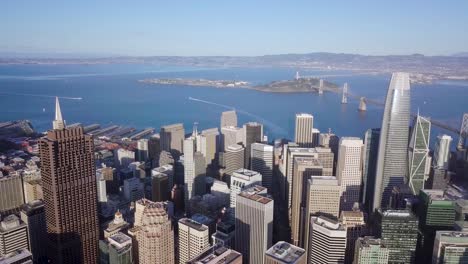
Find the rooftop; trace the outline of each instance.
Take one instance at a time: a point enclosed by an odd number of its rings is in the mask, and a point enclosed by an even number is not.
[[[250,170],[242,168],[235,171],[234,170],[233,177],[245,177],[250,178],[259,175],[259,173],[255,171]]]
[[[294,159],[298,165],[304,165],[309,166],[322,167],[321,163],[320,162],[317,158],[311,157],[295,157]]]
[[[258,186],[251,187],[243,191],[238,195],[240,196],[251,200],[257,202],[264,204],[267,204],[274,201],[266,194],[267,188],[257,185]]]
[[[411,213],[411,211],[404,209],[406,210],[387,210],[382,212],[382,216],[389,218],[405,218],[414,217],[413,213]]]
[[[296,117],[304,117],[302,118],[309,117],[313,117],[313,115],[308,113],[298,113],[297,112]]]
[[[371,236],[367,236],[358,238],[360,240],[361,246],[362,247],[372,247],[379,246],[383,248],[386,248],[386,246],[381,239],[378,239]]]
[[[189,218],[183,218],[179,220],[179,224],[183,224],[189,226],[189,227],[194,229],[198,231],[205,231],[209,228],[208,227],[196,221]]]
[[[273,258],[280,260],[285,263],[295,263],[299,258],[305,254],[305,250],[289,243],[282,241],[277,242],[277,243],[267,250],[265,254]]]
[[[345,230],[344,226],[338,221],[324,216],[320,216],[316,217],[312,216],[311,219],[314,223],[326,228],[330,230],[338,230],[342,231]]]
[[[223,247],[224,246],[215,245],[203,253],[188,262],[188,263],[193,264],[228,264],[238,260],[243,257],[239,252]]]
[[[26,249],[20,249],[6,255],[2,256],[0,256],[0,264],[6,264],[23,263],[27,263],[22,261],[24,261],[27,259],[32,259],[32,255],[31,252]]]

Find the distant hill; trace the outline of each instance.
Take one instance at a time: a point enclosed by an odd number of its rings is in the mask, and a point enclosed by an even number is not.
[[[451,56],[458,57],[468,57],[468,52],[458,52],[460,53],[456,53]]]

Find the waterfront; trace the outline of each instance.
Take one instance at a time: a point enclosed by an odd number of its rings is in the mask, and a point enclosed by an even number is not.
[[[347,105],[340,104],[342,96],[328,92],[321,96],[314,93],[275,94],[243,89],[219,89],[207,87],[193,87],[178,85],[151,85],[137,82],[145,78],[199,78],[249,81],[253,84],[262,84],[277,80],[293,79],[296,69],[288,68],[222,68],[218,69],[158,66],[147,64],[123,65],[4,65],[0,66],[0,121],[23,119],[29,119],[38,131],[49,130],[54,113],[53,95],[80,98],[83,100],[61,99],[64,117],[69,124],[79,122],[84,124],[99,123],[103,125],[116,124],[134,127],[140,129],[151,127],[158,129],[161,125],[183,122],[187,131],[191,130],[192,122],[198,121],[200,129],[218,126],[220,113],[231,106],[239,112],[239,124],[249,121],[258,121],[264,123],[266,133],[270,139],[281,137],[293,138],[294,130],[294,114],[298,112],[309,112],[315,116],[314,126],[324,132],[330,128],[340,136],[362,136],[366,128],[381,127],[382,108],[370,104],[366,113],[357,112],[358,102],[351,99]],[[462,113],[467,111],[468,86],[461,82],[446,82],[438,84],[412,85],[412,111],[416,112],[418,108],[422,114],[458,127]],[[324,78],[340,85],[348,81],[350,92],[383,101],[388,86],[389,75],[354,75],[349,72],[323,71],[300,71],[301,75],[316,76],[329,76]],[[432,138],[442,131],[432,128]],[[189,97],[211,102],[215,104],[192,100]]]

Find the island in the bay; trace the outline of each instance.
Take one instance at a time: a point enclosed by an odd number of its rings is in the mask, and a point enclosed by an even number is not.
[[[283,93],[312,92],[319,92],[321,79],[315,78],[298,78],[291,80],[274,81],[267,84],[255,85],[245,81],[229,80],[218,80],[196,79],[187,79],[183,78],[165,79],[147,79],[139,80],[139,82],[150,84],[176,85],[199,86],[221,88],[240,88],[257,90],[262,92]],[[333,83],[323,80],[322,81],[322,91],[340,92],[339,86]]]

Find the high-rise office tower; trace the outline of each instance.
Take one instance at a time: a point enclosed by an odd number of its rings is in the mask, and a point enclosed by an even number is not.
[[[434,167],[441,168],[448,170],[448,164],[450,153],[450,146],[452,141],[452,137],[448,135],[443,134],[438,136],[434,147],[433,162]]]
[[[28,232],[28,226],[17,217],[15,214],[4,217],[0,223],[0,256],[4,256],[13,252],[17,250],[25,249],[30,250],[30,244]]]
[[[294,157],[294,171],[293,178],[294,178],[292,190],[291,219],[291,231],[292,243],[297,246],[304,246],[299,243],[301,234],[301,231],[303,231],[303,222],[302,218],[306,216],[304,212],[306,204],[307,190],[307,183],[309,179],[313,176],[322,176],[323,167],[317,158],[313,157]]]
[[[221,130],[220,150],[222,151],[226,151],[229,146],[241,143],[243,144],[244,136],[243,128],[236,127],[232,126],[228,126],[226,127],[222,127]]]
[[[186,211],[189,211],[189,202],[191,198],[195,195],[203,195],[206,191],[205,178],[206,174],[206,170],[205,159],[201,153],[202,152],[195,152],[195,137],[190,137],[184,140],[184,179],[185,201]]]
[[[217,201],[223,206],[221,207],[229,207],[230,205],[230,199],[231,191],[227,183],[222,181],[218,180],[215,179],[212,186],[211,187],[210,193],[215,196]]]
[[[212,166],[216,164],[216,160],[219,147],[220,135],[218,128],[210,128],[212,129],[207,129],[202,131],[199,137],[200,137],[200,147],[199,151],[204,155],[207,166]]]
[[[103,175],[97,172],[99,171],[96,171],[97,190],[98,202],[101,203],[106,203],[107,201],[107,195],[106,184],[106,180],[101,176]]]
[[[244,167],[244,148],[241,146],[237,144],[227,147],[227,148],[223,156],[224,162],[224,174],[223,181],[230,182],[230,178],[233,172],[239,169],[245,168]]]
[[[235,224],[235,245],[234,249],[242,254],[245,264],[260,264],[264,263],[264,254],[267,249],[271,247],[273,234],[273,212],[274,202],[267,194],[267,189],[260,186],[255,186],[245,190],[238,195],[236,203]]]
[[[179,123],[170,125],[162,126],[160,130],[160,140],[161,150],[167,151],[171,153],[176,160],[183,152],[183,143],[185,136],[185,132],[183,124]]]
[[[131,234],[134,240],[135,246],[134,256],[138,259],[139,264],[147,264],[162,263],[175,264],[174,244],[174,233],[171,221],[166,210],[164,202],[153,202],[146,200],[139,200],[136,205],[137,206],[135,214],[135,227],[129,230],[129,234]]]
[[[167,175],[163,173],[158,173],[151,176],[151,187],[152,191],[151,196],[151,200],[156,202],[160,202],[169,200],[169,193],[168,175]]]
[[[437,231],[436,233],[434,245],[432,255],[432,264],[453,263],[468,263],[468,232],[450,231]],[[429,255],[429,251],[425,253]]]
[[[337,178],[343,190],[340,208],[341,210],[350,211],[353,207],[354,203],[359,202],[362,178],[362,174],[361,163],[363,143],[360,138],[346,137],[342,137],[340,140],[338,156],[338,162],[336,172]]]
[[[408,177],[407,182],[412,191],[414,195],[418,195],[420,190],[424,188],[424,182],[428,179],[430,170],[431,163],[431,159],[429,155],[429,144],[431,123],[429,119],[421,116],[420,116],[418,112],[412,131],[408,151]]]
[[[245,169],[241,169],[234,171],[230,179],[230,207],[235,209],[236,205],[236,201],[237,197],[243,190],[255,185],[261,185],[262,181],[262,175],[257,172]]]
[[[103,226],[107,227],[104,230],[104,238],[107,238],[119,232],[125,232],[129,229],[130,224],[124,220],[122,213],[118,210],[117,211],[114,215],[114,219]]]
[[[144,162],[148,159],[149,155],[149,140],[147,139],[139,139],[137,142],[137,154],[136,152],[137,160],[143,162]]]
[[[380,136],[378,158],[377,162],[376,177],[373,205],[373,211],[378,208],[382,207],[384,208],[388,207],[389,198],[393,187],[404,183],[407,175],[408,165],[407,153],[408,149],[409,124],[410,112],[410,86],[409,75],[406,73],[394,73],[392,76],[386,98],[385,106]]]
[[[40,178],[29,178],[23,177],[23,181],[24,199],[24,203],[33,202],[31,201],[38,200],[42,200],[43,198],[42,182]]]
[[[228,248],[221,245],[216,244],[206,250],[206,251],[187,262],[189,264],[242,264],[242,254],[234,250]]]
[[[308,263],[344,263],[346,246],[346,231],[342,224],[335,220],[323,216],[315,217],[313,215],[310,219],[310,234],[308,238],[310,246],[308,250]]]
[[[249,122],[243,125],[243,131],[244,133],[243,138],[243,142],[245,149],[245,153],[244,157],[245,161],[244,164],[244,168],[250,169],[251,167],[251,145],[254,143],[258,142],[262,142],[263,138],[263,125],[259,123],[255,122]]]
[[[170,193],[175,183],[175,177],[174,170],[174,166],[170,164],[165,164],[167,165],[162,165],[159,167],[152,169],[151,174],[152,177],[159,176],[157,175],[163,174],[167,176],[167,192]]]
[[[175,161],[174,158],[170,152],[166,151],[162,151],[160,152],[159,161],[159,166],[170,165],[175,165]]]
[[[321,215],[329,218],[338,219],[339,215],[339,209],[341,189],[335,176],[314,176],[307,182],[307,195],[305,211],[303,219],[303,224],[299,226],[301,227],[299,234],[303,234],[299,238],[299,244],[302,245],[306,252],[309,252],[309,238],[310,230],[309,232],[310,225],[308,221],[310,220],[309,215]]]
[[[365,226],[366,224],[364,220],[364,213],[358,210],[353,211],[341,211],[340,221],[346,229],[347,235],[347,241],[346,250],[345,263],[349,263],[349,264],[353,263],[355,250],[355,243],[358,238],[366,234]]]
[[[372,237],[367,236],[365,237],[361,237],[356,240],[356,244],[354,256],[354,264],[387,264],[389,260],[389,249],[385,245],[381,239],[377,239]]]
[[[161,151],[160,134],[158,133],[151,136],[148,141],[148,155],[150,160],[153,161],[157,161],[158,158]],[[153,165],[158,165],[157,163]]]
[[[138,178],[133,177],[125,180],[124,181],[123,189],[125,198],[128,200],[126,201],[134,202],[140,199],[144,198],[144,183]]]
[[[41,163],[41,170],[49,245],[48,257],[55,263],[96,263],[98,259],[98,235],[97,198],[97,188],[94,155],[94,145],[92,136],[85,135],[81,126],[66,128],[62,119],[56,117],[53,130],[48,131],[46,136],[41,139],[39,144]],[[60,112],[59,105],[55,111]],[[61,118],[61,113],[55,115]]]
[[[21,212],[20,216],[22,221],[27,225],[31,251],[34,257],[34,261],[38,262],[46,260],[46,246],[44,241],[47,237],[47,230],[45,214],[44,207],[44,203],[40,200],[36,200],[28,203],[22,206]]]
[[[115,163],[117,166],[117,168],[123,169],[128,167],[131,163],[135,161],[135,152],[133,151],[121,148],[120,148],[115,151]]]
[[[118,194],[120,185],[119,180],[116,169],[111,167],[103,167],[97,169],[96,172],[97,179],[105,180],[104,181],[106,191],[106,194]]]
[[[415,259],[415,253],[418,236],[418,219],[411,211],[404,209],[406,210],[390,210],[384,211],[378,210],[376,220],[376,235],[380,237],[389,250],[389,263],[414,263]]]
[[[253,143],[251,146],[251,170],[259,172],[262,176],[262,186],[266,187],[270,193],[273,192],[273,161],[274,163],[273,154],[273,146],[261,143]]]
[[[21,175],[17,174],[18,175],[5,175],[7,176],[0,175],[0,214],[7,214],[17,212],[20,207],[24,203],[23,190],[23,185]]]
[[[420,241],[417,252],[418,253],[416,257],[419,262],[424,263],[430,262],[430,256],[425,252],[430,252],[433,248],[436,231],[441,230],[452,230],[456,219],[456,212],[455,208],[456,206],[455,199],[448,195],[442,190],[421,190],[419,194],[419,204],[417,208],[417,212],[419,219],[419,230],[421,234]]]
[[[229,111],[226,111],[222,112],[221,117],[220,126],[221,128],[229,126],[237,127],[237,115],[235,111],[233,110]]]
[[[363,181],[362,196],[361,203],[363,203],[365,207],[366,212],[369,213],[373,212],[372,208],[373,204],[375,183],[376,173],[377,160],[380,137],[380,128],[375,128],[373,129],[368,129],[365,134],[364,141],[364,146],[362,158]]]
[[[313,117],[311,114],[303,113],[299,113],[301,114],[296,114],[295,123],[295,143],[299,145],[301,147],[313,147]]]
[[[265,257],[264,264],[306,264],[306,255],[305,250],[299,247],[293,245],[287,242],[279,241],[265,252]]]
[[[116,264],[133,264],[132,243],[132,239],[128,236],[120,232],[119,232],[109,237],[105,240],[100,240],[100,248],[101,250],[100,255],[101,263]]]
[[[204,252],[210,247],[209,242],[209,232],[208,227],[191,219],[187,218],[181,218],[178,223],[178,251],[179,263],[184,264],[188,262],[188,261]]]

